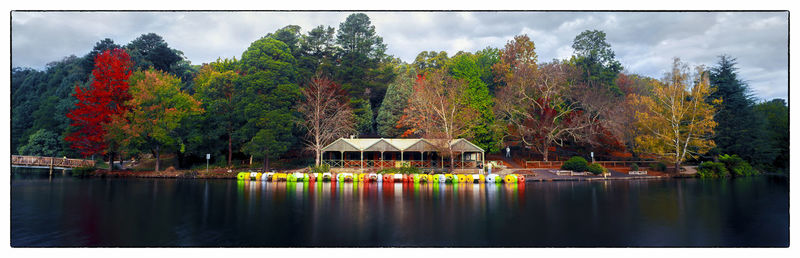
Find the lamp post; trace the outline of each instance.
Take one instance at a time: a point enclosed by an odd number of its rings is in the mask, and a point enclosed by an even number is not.
[[[208,174],[209,170],[209,166],[210,154],[206,154],[207,166],[207,171],[206,171]]]

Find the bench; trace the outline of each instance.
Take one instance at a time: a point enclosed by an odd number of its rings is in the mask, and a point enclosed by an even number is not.
[[[647,175],[647,171],[629,171],[628,174],[631,175]]]
[[[572,175],[573,171],[567,170],[552,170],[549,172],[556,174],[554,175],[563,176],[568,176]]]

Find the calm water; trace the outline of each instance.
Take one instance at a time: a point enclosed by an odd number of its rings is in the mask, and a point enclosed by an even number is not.
[[[789,246],[788,179],[781,177],[761,177],[731,180],[662,180],[595,182],[533,182],[518,186],[494,185],[333,184],[239,182],[232,180],[152,179],[113,179],[60,177],[48,178],[46,174],[12,173],[11,188],[11,246]]]

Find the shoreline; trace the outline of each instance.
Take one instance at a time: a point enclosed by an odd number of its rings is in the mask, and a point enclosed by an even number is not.
[[[247,171],[237,171],[227,172],[227,169],[218,169],[207,172],[203,171],[182,170],[162,171],[157,172],[153,171],[116,171],[98,170],[75,176],[78,177],[113,178],[146,178],[169,179],[220,179],[237,180],[236,176],[240,172],[249,172]],[[526,182],[548,182],[607,181],[634,180],[653,180],[676,179],[689,179],[698,177],[691,175],[652,175],[648,176],[636,175],[629,175],[618,172],[613,172],[613,175],[608,177],[594,176],[555,176],[545,171],[539,171],[529,172],[520,174],[526,175]],[[763,173],[756,176],[771,176],[788,177],[788,175],[781,173]],[[282,170],[281,173],[300,172],[304,172],[305,169]],[[73,176],[68,172],[55,172],[64,176]],[[502,176],[511,173],[492,173]],[[246,180],[249,181],[261,181],[259,180]],[[541,176],[540,173],[548,173]]]
[[[118,178],[151,178],[184,179],[230,179],[237,180],[237,174],[240,172],[255,172],[253,171],[239,171],[233,170],[229,173],[227,169],[214,169],[207,172],[204,170],[179,170],[169,169],[157,172],[153,171],[116,170],[112,171],[101,169],[74,176],[81,177]],[[635,180],[672,179],[699,178],[692,174],[667,174],[659,173],[655,175],[630,175],[615,171],[611,171],[611,175],[606,177],[590,175],[562,176],[556,175],[543,169],[532,169],[530,170],[518,170],[498,171],[498,173],[493,173],[502,177],[508,174],[520,174],[526,176],[526,182],[547,182],[570,181],[602,181]],[[302,168],[300,169],[280,170],[279,173],[308,173],[308,168]],[[761,176],[779,176],[788,177],[788,175],[781,173],[762,173]],[[72,175],[73,172],[54,172],[64,175]]]
[[[236,180],[236,177],[239,172],[249,172],[247,171],[237,171],[227,172],[227,169],[219,169],[207,172],[203,171],[182,170],[166,171],[117,171],[97,170],[86,174],[85,177],[97,177],[104,178],[108,177],[119,178],[161,178],[184,179],[231,179]],[[554,176],[545,171],[536,171],[532,171],[518,174],[526,175],[526,182],[546,182],[569,181],[581,181],[636,180],[669,179],[694,178],[694,176],[680,175],[667,176],[657,175],[648,176],[636,175],[629,175],[617,172],[608,177],[596,176]],[[303,172],[307,169],[295,169],[293,170],[282,170],[281,173]],[[492,173],[502,176],[512,173],[504,173]]]

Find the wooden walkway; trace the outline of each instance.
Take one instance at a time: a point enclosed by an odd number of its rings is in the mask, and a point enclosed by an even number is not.
[[[51,168],[67,169],[79,167],[92,167],[96,164],[93,160],[77,159],[72,159],[52,157],[28,156],[12,155],[11,163],[13,167]]]

